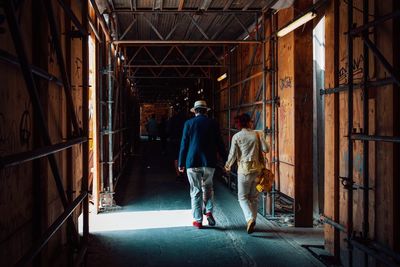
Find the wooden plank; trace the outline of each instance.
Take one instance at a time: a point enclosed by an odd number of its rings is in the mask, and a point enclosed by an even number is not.
[[[338,132],[339,128],[339,94],[325,95],[325,131],[325,183],[324,214],[337,222],[339,221],[339,182],[338,178],[339,174],[339,136]],[[339,21],[338,8],[338,1],[331,1],[326,11],[325,18],[325,34],[326,38],[325,42],[326,46],[325,55],[325,87],[328,88],[338,86],[338,37],[338,25]],[[339,258],[340,248],[340,235],[338,230],[329,225],[324,226],[325,248],[337,259]]]
[[[313,97],[313,68],[311,62],[313,62],[312,29],[312,24],[308,23],[301,28],[294,31],[294,125],[294,133],[295,179],[294,183],[295,201],[295,227],[313,227],[313,201],[311,196],[313,195],[313,149]],[[294,5],[297,9],[302,10],[307,6],[312,5],[312,1],[301,1]]]
[[[395,157],[396,149],[392,143],[376,143],[377,162],[376,201],[376,228],[375,237],[377,241],[393,249],[395,242],[394,234],[399,225],[395,225],[395,221],[394,214],[399,212],[394,210],[395,206],[396,192],[395,188],[396,184],[395,180],[399,178],[395,174],[395,166],[400,163],[394,161]],[[376,93],[376,109],[377,120],[376,122],[377,134],[388,135],[390,136],[394,134],[394,126],[399,123],[394,120],[395,108],[394,104],[399,101],[395,97],[394,91],[399,90],[392,85],[380,88]],[[392,41],[387,41],[393,39],[393,33],[394,21],[388,21],[376,27],[376,44],[388,61],[392,64],[394,63],[394,51],[397,49]],[[386,14],[392,11],[394,1],[386,1],[377,5],[377,14],[380,15]],[[380,63],[377,63],[377,77],[384,77],[386,74],[385,70]]]
[[[294,166],[295,162],[294,153],[294,86],[294,33],[290,33],[287,35],[278,39],[277,48],[277,67],[278,71],[277,80],[277,95],[280,99],[280,104],[276,115],[278,121],[277,125],[278,135],[278,141],[280,145],[277,148],[279,156],[279,179],[277,182],[277,189],[293,198],[295,197],[294,188]],[[294,14],[293,7],[285,10],[281,10],[278,14],[278,23],[277,28],[280,28],[293,18]]]
[[[34,216],[33,209],[38,203],[34,200],[37,195],[37,191],[33,191],[34,184],[34,179],[29,179],[33,174],[33,164],[31,162],[0,170],[0,211],[2,215],[0,218],[0,257],[2,266],[13,266],[16,262],[29,247],[35,235],[34,231],[37,221],[41,219],[37,213],[35,219],[35,225],[33,221]],[[12,154],[16,152],[20,152],[30,150],[36,145],[34,142],[35,130],[33,126],[35,113],[33,110],[30,98],[20,69],[0,61],[0,76],[1,82],[0,97],[1,101],[0,110],[0,156]],[[32,34],[32,2],[29,0],[23,2],[23,7],[20,11],[19,23],[22,30],[22,36],[25,41],[25,49],[31,63],[32,61]],[[9,30],[6,23],[1,25],[7,30],[4,34],[0,34],[0,48],[16,56],[13,42],[11,38]]]

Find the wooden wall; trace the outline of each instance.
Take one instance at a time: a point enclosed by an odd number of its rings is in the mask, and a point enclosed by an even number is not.
[[[271,106],[272,91],[271,76],[276,74],[272,70],[271,60],[277,60],[277,67],[276,96],[280,99],[276,113],[276,143],[278,144],[268,157],[269,161],[277,161],[276,178],[277,189],[296,200],[296,226],[312,226],[312,198],[308,197],[312,194],[312,97],[313,90],[312,79],[312,23],[277,40],[277,49],[276,58],[271,59],[271,24],[270,17],[266,15],[264,23],[264,36],[267,41],[264,47],[260,45],[240,45],[228,48],[225,57],[228,75],[228,79],[218,84],[217,94],[220,112],[218,117],[221,125],[225,128],[224,135],[226,141],[237,131],[231,131],[229,136],[228,128],[234,128],[234,118],[238,113],[247,112],[253,116],[254,128],[258,130],[264,130],[263,126],[271,129]],[[312,1],[296,1],[295,6],[287,9],[281,10],[273,17],[277,24],[275,28],[280,29],[292,20],[302,10],[312,5]],[[265,51],[265,95],[262,94],[263,77],[262,52],[263,47]],[[266,114],[265,125],[262,121],[263,115],[262,105],[250,105],[265,100],[269,103],[265,104]],[[271,135],[267,139],[271,144],[272,140]],[[243,82],[246,78],[250,78],[248,83]],[[255,56],[252,68],[251,66],[253,55]],[[230,110],[230,122],[228,113]]]
[[[285,194],[295,199],[295,225],[312,227],[312,193],[312,129],[313,121],[312,117],[313,93],[312,72],[313,74],[312,37],[312,24],[308,22],[305,26],[277,39],[277,92],[280,102],[277,115],[278,117],[278,129],[279,178],[278,189]],[[279,30],[296,17],[300,12],[312,5],[312,1],[296,1],[293,7],[278,11],[277,17],[277,26]]]
[[[0,211],[2,215],[0,218],[0,258],[2,265],[9,266],[13,264],[29,247],[34,237],[33,229],[35,221],[33,215],[34,199],[35,193],[33,184],[38,181],[33,178],[33,163],[28,163],[0,170]],[[0,156],[3,156],[32,149],[36,145],[34,142],[35,135],[33,123],[34,117],[31,101],[19,68],[0,61],[0,77],[1,81],[0,88]],[[26,40],[32,40],[32,5],[31,1],[24,1],[24,9],[21,14],[20,24],[24,26],[23,37]],[[11,54],[15,55],[13,43],[5,22],[2,26],[6,29],[6,33],[0,35],[0,48]],[[31,43],[25,45],[29,60],[32,60],[32,48]],[[26,133],[21,136],[21,132]]]
[[[0,211],[2,215],[0,219],[0,260],[3,266],[10,266],[17,262],[27,251],[31,246],[33,240],[37,240],[43,231],[49,227],[64,210],[47,158],[6,168],[0,170]],[[0,86],[0,157],[24,151],[28,151],[43,146],[43,134],[38,125],[37,112],[33,107],[20,68],[0,61],[0,78],[2,82]],[[62,80],[54,46],[51,42],[50,31],[46,13],[41,4],[31,1],[22,1],[17,12],[23,37],[24,45],[30,62]],[[35,77],[39,95],[52,144],[63,142],[73,137],[64,89],[58,84]],[[75,111],[78,117],[79,126],[82,127],[82,42],[79,38],[71,39],[68,34],[72,27],[69,20],[56,2],[50,1],[53,5],[58,30],[61,34],[61,42],[63,54],[70,80]],[[71,200],[80,194],[82,174],[82,146],[76,146],[70,150],[55,154],[66,195]],[[67,253],[65,245],[69,234],[64,226],[52,238],[37,261],[46,267],[50,263],[66,262],[63,258]],[[5,25],[6,32],[0,35],[0,48],[16,56],[13,42],[7,25]],[[81,18],[82,3],[78,1],[71,1],[71,8],[77,17]],[[73,215],[75,225],[80,212],[79,208]]]
[[[389,248],[398,250],[398,230],[398,178],[399,146],[391,143],[377,142],[369,142],[369,158],[368,162],[369,184],[372,189],[369,193],[369,238]],[[348,101],[348,94],[347,91],[337,94],[325,95],[325,129],[326,133],[325,144],[325,214],[337,222],[346,226],[348,222],[347,212],[348,206],[348,192],[340,183],[339,176],[344,177],[348,176],[348,113],[347,109]],[[390,85],[369,89],[369,99],[363,99],[362,90],[356,88],[353,93],[354,103],[353,116],[354,130],[360,133],[363,129],[363,118],[362,107],[364,101],[368,101],[369,135],[398,136],[399,118],[398,104],[399,100],[398,87]],[[347,4],[343,1],[331,1],[326,12],[326,73],[325,86],[329,89],[348,82],[347,60]],[[369,37],[390,63],[394,64],[395,68],[399,68],[398,49],[395,45],[398,44],[398,35],[394,34],[396,21],[389,20],[375,28],[371,28]],[[329,226],[325,226],[325,238],[327,247],[346,267],[348,264],[348,253],[345,233],[340,233]],[[354,182],[358,185],[363,185],[363,152],[362,141],[353,141],[353,170]],[[353,190],[353,218],[354,230],[357,235],[362,231],[363,219],[363,190]],[[354,38],[354,74],[353,78],[355,83],[360,83],[364,74],[363,61],[362,42],[360,38]],[[370,19],[390,13],[395,9],[396,1],[379,2],[371,0],[369,6]],[[369,71],[368,76],[371,81],[386,78],[388,74],[379,61],[369,51]],[[364,265],[363,254],[355,248],[353,256],[355,267]],[[354,9],[354,22],[358,25],[362,25],[362,13]],[[363,10],[362,1],[354,0],[354,7]],[[375,261],[369,257],[370,266],[375,266]]]

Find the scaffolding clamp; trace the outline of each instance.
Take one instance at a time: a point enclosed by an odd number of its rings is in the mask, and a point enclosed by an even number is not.
[[[375,189],[373,187],[369,187],[367,188],[361,185],[359,185],[354,182],[350,182],[348,178],[346,177],[339,176],[339,179],[341,179],[341,182],[345,189],[350,190],[359,190],[357,189],[364,190],[371,190]]]
[[[271,128],[265,127],[264,132],[266,135],[273,134],[274,130]]]

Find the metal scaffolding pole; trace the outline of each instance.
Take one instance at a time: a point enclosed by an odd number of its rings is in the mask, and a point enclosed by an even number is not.
[[[275,55],[276,47],[276,43],[277,41],[276,36],[272,36],[270,45],[270,49],[271,53],[270,56],[270,60],[271,68],[273,72],[271,76],[271,98],[272,102],[271,115],[271,130],[272,142],[271,146],[272,154],[271,161],[273,162],[274,166],[275,175],[279,174],[279,161],[276,157],[277,153],[275,138],[276,137],[275,122],[276,103],[275,98],[276,98],[275,94],[276,74],[276,59]],[[276,185],[276,181],[274,181],[272,186],[271,197],[271,215],[274,219],[275,215],[275,207]],[[271,33],[274,33],[276,29],[275,18],[273,14],[271,14],[270,23],[271,21]]]
[[[89,239],[88,241],[89,231],[89,199],[87,193],[89,189],[89,142],[82,143],[82,171],[81,194],[86,194],[86,197],[82,201],[83,225],[83,232],[81,248],[85,254]],[[88,35],[84,34],[82,37],[82,134],[85,136],[89,136],[89,50]],[[88,31],[88,2],[83,0],[82,5],[82,29],[86,34]],[[65,8],[63,9],[70,10]]]
[[[362,234],[363,238],[367,239],[369,235],[369,172],[369,168],[368,164],[369,160],[369,144],[366,139],[363,143],[363,159],[362,163],[363,169],[363,217]],[[363,64],[363,82],[364,86],[363,91],[363,122],[364,134],[368,136],[369,128],[368,103],[369,99],[369,95],[368,88],[367,84],[369,76],[369,55],[368,46],[363,42],[363,55],[364,59]],[[369,0],[363,0],[363,23],[365,26],[368,22],[369,12]],[[364,266],[367,267],[368,265],[368,255],[366,252],[364,255]],[[363,36],[367,37],[368,33],[364,31]],[[350,35],[349,39],[353,38]]]
[[[228,134],[228,147],[232,146],[231,145],[231,94],[232,74],[232,52],[229,51],[229,56],[228,75],[228,118],[227,122]],[[228,184],[229,188],[231,189],[232,182],[231,175],[229,175],[229,179]],[[232,172],[229,173],[232,174]]]
[[[265,28],[265,15],[263,12],[262,17],[262,39],[263,41],[261,49],[262,49],[262,119],[263,117],[262,124],[262,128],[264,133],[265,133],[266,125],[266,62],[265,58],[266,54],[265,51],[266,47],[265,36],[266,35]],[[263,206],[263,216],[267,215],[266,214],[266,200],[267,194],[263,192],[262,196]]]
[[[108,89],[107,112],[107,123],[108,121],[107,127],[108,131],[111,132],[113,131],[113,118],[112,114],[113,102],[113,82],[112,71],[113,73],[112,64],[112,45],[110,44],[108,52]],[[108,137],[108,191],[111,195],[114,191],[113,170],[113,134],[109,134]]]

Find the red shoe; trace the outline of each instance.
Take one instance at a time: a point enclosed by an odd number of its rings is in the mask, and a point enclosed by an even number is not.
[[[216,222],[211,212],[207,212],[206,215],[208,223],[210,226],[215,226]]]
[[[202,223],[197,221],[193,221],[193,226],[199,229],[203,228],[202,227]]]

